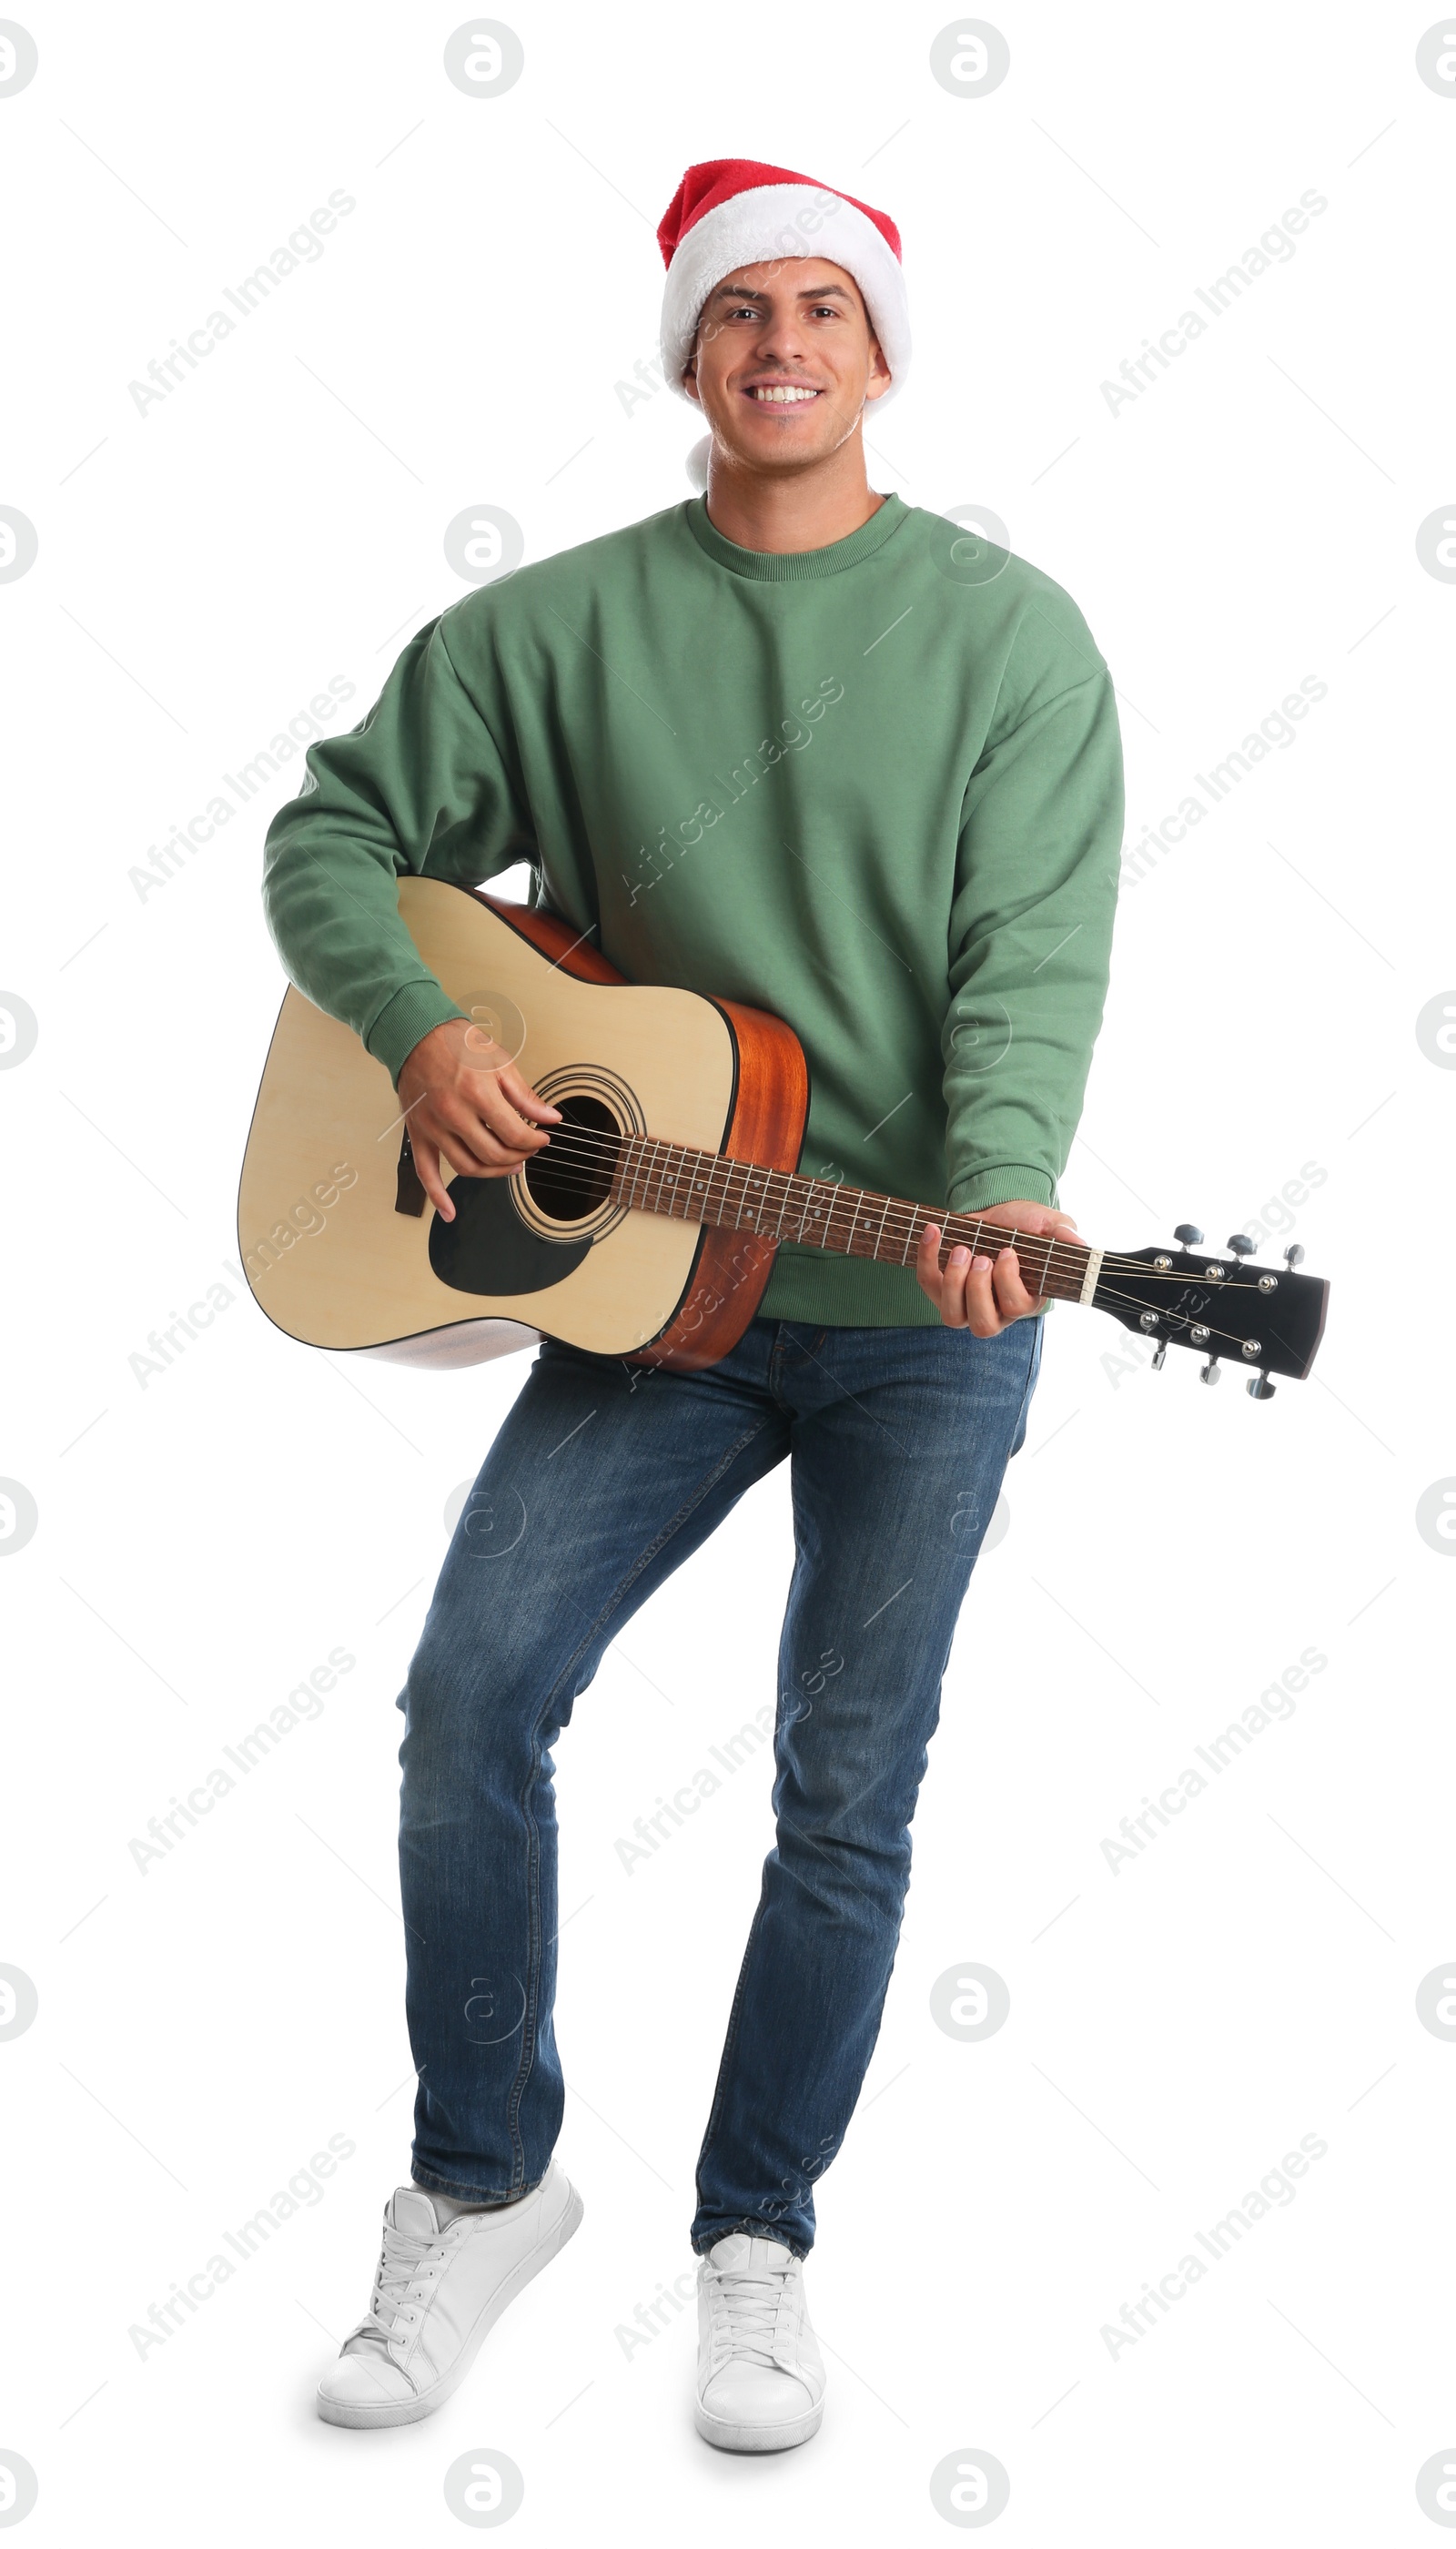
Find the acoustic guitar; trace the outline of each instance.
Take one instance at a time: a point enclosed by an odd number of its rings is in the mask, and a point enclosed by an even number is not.
[[[1013,1239],[1005,1225],[798,1173],[810,1089],[804,1052],[789,1025],[761,1009],[670,987],[631,985],[558,917],[437,880],[403,878],[399,910],[425,964],[486,1038],[503,1047],[563,1119],[521,1171],[497,1179],[453,1178],[451,1223],[429,1208],[391,1077],[354,1032],[288,988],[268,1051],[243,1160],[239,1206],[240,1256],[256,1302],[284,1334],[312,1346],[450,1369],[533,1345],[543,1335],[631,1364],[695,1370],[723,1358],[756,1310],[781,1242],[909,1267],[927,1221],[942,1224],[942,1258],[957,1243],[989,1257]],[[1098,1308],[1153,1342],[1157,1367],[1170,1344],[1203,1351],[1205,1381],[1230,1361],[1248,1371],[1251,1395],[1273,1396],[1271,1374],[1307,1377],[1324,1328],[1328,1283],[1295,1272],[1303,1252],[1291,1247],[1278,1271],[1250,1264],[1253,1242],[1236,1235],[1218,1257],[1185,1224],[1176,1248],[1115,1253],[1065,1238],[1016,1238],[1023,1280],[1031,1294]]]

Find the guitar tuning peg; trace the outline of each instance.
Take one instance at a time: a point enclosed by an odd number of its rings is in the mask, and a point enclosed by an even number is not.
[[[1229,1251],[1240,1257],[1252,1254],[1256,1243],[1245,1234],[1233,1234],[1226,1242]]]
[[[1161,1370],[1166,1360],[1167,1348],[1167,1339],[1163,1338],[1159,1343],[1150,1363],[1149,1369],[1153,1370]]]
[[[1285,1249],[1284,1254],[1285,1262],[1292,1272],[1304,1259],[1305,1251],[1302,1245],[1295,1243]]]
[[[1205,1384],[1213,1385],[1218,1382],[1220,1375],[1219,1365],[1212,1358],[1200,1368],[1200,1379]]]
[[[1202,1242],[1204,1235],[1201,1230],[1190,1224],[1184,1224],[1176,1227],[1174,1234],[1175,1239],[1185,1247],[1199,1246]]]
[[[1248,1394],[1253,1398],[1259,1400],[1268,1399],[1277,1394],[1274,1385],[1263,1372],[1257,1372],[1250,1376],[1246,1384]]]

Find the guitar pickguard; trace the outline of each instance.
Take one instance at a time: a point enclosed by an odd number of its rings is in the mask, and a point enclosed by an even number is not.
[[[554,1241],[530,1230],[515,1207],[507,1180],[459,1177],[446,1187],[457,1217],[450,1223],[434,1216],[428,1242],[431,1267],[441,1281],[459,1291],[501,1298],[542,1291],[563,1279],[590,1255],[592,1239]]]

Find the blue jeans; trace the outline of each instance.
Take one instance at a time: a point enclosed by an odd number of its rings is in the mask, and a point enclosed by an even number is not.
[[[777,2237],[802,2257],[814,2242],[813,2187],[841,2145],[878,2033],[909,1883],[911,1823],[958,1612],[1038,1374],[1044,1319],[1037,1315],[985,1340],[944,1328],[841,1328],[756,1320],[727,1359],[696,1375],[644,1370],[545,1341],[487,1457],[452,1539],[399,1704],[405,1713],[400,1858],[408,1958],[407,2014],[418,2083],[412,2176],[423,2187],[479,2203],[510,2200],[545,2175],[561,2123],[565,2091],[552,2022],[557,1922],[552,1749],[614,1636],[767,1471],[790,1459],[796,1554],[780,1648],[773,1797],[776,1828],[736,1988],[699,2164],[692,2240],[701,2251],[734,2228]]]

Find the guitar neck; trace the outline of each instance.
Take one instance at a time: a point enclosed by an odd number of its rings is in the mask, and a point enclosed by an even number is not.
[[[828,1253],[908,1267],[915,1262],[922,1230],[932,1222],[941,1228],[940,1265],[956,1245],[987,1259],[1015,1243],[1025,1288],[1040,1296],[1087,1302],[1092,1299],[1103,1255],[1067,1238],[1019,1237],[1003,1224],[795,1173],[778,1172],[645,1136],[623,1136],[610,1189],[615,1199],[630,1207],[704,1224],[751,1232],[774,1241],[818,1247]]]

